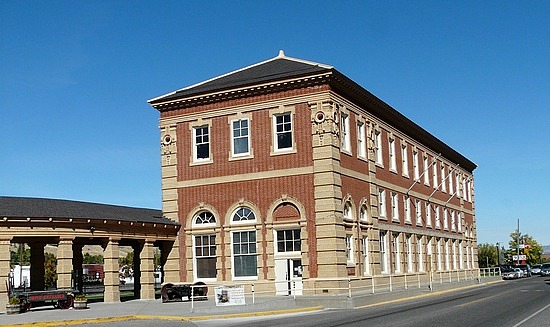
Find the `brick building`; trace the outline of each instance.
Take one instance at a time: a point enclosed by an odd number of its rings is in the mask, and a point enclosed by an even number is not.
[[[433,272],[461,275],[477,270],[477,254],[473,172],[475,164],[348,78],[330,66],[288,57],[282,51],[276,57],[147,101],[160,113],[163,214],[167,217],[183,224],[179,236],[164,268],[167,281],[186,281],[256,283],[261,289],[276,290],[277,294],[288,294],[291,280],[295,282],[296,293],[337,292],[348,285],[348,277],[358,282],[373,276],[392,276],[400,278],[413,274],[423,279]]]

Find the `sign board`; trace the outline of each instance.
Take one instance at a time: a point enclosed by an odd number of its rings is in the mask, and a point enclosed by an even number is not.
[[[519,260],[527,260],[527,256],[525,255],[513,255],[512,257],[514,261]]]
[[[223,286],[215,287],[215,300],[216,306],[242,305],[245,305],[245,298],[244,285],[239,285],[237,286]]]

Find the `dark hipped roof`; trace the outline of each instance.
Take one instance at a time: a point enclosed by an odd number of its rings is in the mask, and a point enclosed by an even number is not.
[[[208,98],[212,101],[221,101],[225,95],[243,89],[249,88],[248,92],[236,92],[243,96],[252,94],[251,90],[257,85],[272,83],[273,84],[287,80],[307,79],[311,77],[323,75],[323,79],[318,79],[317,83],[327,83],[333,91],[343,95],[377,117],[391,124],[408,135],[416,139],[453,162],[457,163],[463,168],[471,172],[475,169],[477,165],[434,136],[383,101],[343,74],[337,71],[334,67],[305,60],[288,57],[281,51],[277,57],[234,71],[188,87],[148,100],[151,105],[161,112],[183,107],[179,104],[184,100],[192,101],[186,105],[192,105],[194,100]],[[219,95],[216,99],[213,94]],[[271,91],[275,92],[276,88]]]
[[[231,72],[209,80],[187,87],[165,95],[149,100],[150,104],[172,100],[193,95],[204,94],[210,92],[249,86],[292,77],[293,78],[327,72],[334,68],[333,67],[304,60],[287,57],[281,51],[277,57]]]
[[[160,210],[129,207],[85,202],[55,199],[0,196],[0,218],[6,217],[11,218],[64,218],[102,220],[109,220],[161,224],[178,225],[180,224],[162,216],[162,211]]]

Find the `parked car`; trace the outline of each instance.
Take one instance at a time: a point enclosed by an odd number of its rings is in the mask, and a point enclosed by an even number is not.
[[[520,265],[516,265],[515,268],[519,268],[523,271],[524,275],[524,277],[532,277],[531,268],[529,264],[518,264]]]
[[[541,274],[541,270],[542,264],[536,264],[531,267],[531,273],[534,275],[539,275]]]
[[[507,279],[515,279],[522,278],[524,275],[523,271],[519,268],[510,268],[512,269],[503,273],[502,274],[502,278],[506,280]]]
[[[550,276],[550,263],[544,263],[543,265],[542,263],[541,271],[540,275],[544,277],[546,277]]]

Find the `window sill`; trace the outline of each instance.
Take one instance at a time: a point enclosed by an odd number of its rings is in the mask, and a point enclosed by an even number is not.
[[[270,156],[277,156],[282,155],[293,154],[297,153],[297,150],[294,148],[290,148],[292,149],[288,149],[272,151],[270,152]]]
[[[213,163],[213,160],[211,159],[203,161],[194,161],[190,162],[190,166],[197,166],[211,164]]]

